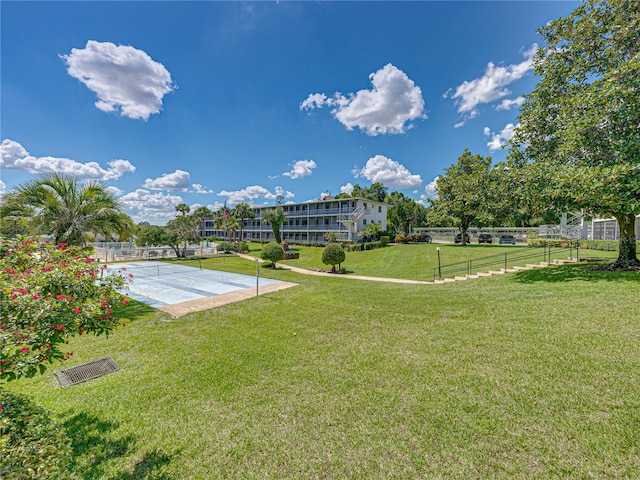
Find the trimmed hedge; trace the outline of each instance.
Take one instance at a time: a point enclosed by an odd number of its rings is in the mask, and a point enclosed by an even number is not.
[[[583,249],[587,249],[605,251],[618,251],[619,247],[619,240],[579,240],[579,247]],[[568,248],[573,241],[575,245],[575,241],[560,239],[550,239],[528,238],[527,243],[528,246],[539,247],[546,246]],[[637,243],[637,250],[640,251],[640,240]]]
[[[527,238],[527,245],[533,247],[542,247],[546,246],[551,247],[567,248],[571,245],[575,245],[575,241],[563,239],[549,239],[531,238]]]

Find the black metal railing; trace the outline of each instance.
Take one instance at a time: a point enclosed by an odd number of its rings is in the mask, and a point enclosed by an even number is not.
[[[558,247],[546,246],[538,247],[530,247],[488,256],[475,258],[463,261],[445,265],[439,265],[433,268],[433,280],[447,278],[453,278],[457,276],[463,276],[468,277],[474,274],[491,271],[497,269],[505,271],[516,266],[524,266],[528,263],[536,262],[544,262],[551,263],[552,257],[557,258],[562,254],[567,253],[569,258],[574,258],[575,251],[575,258],[579,258],[579,242],[569,242],[568,246],[564,247]]]

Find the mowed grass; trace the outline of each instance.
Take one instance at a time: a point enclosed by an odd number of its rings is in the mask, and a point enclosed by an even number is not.
[[[495,262],[500,262],[505,253],[508,260],[526,252],[537,252],[537,257],[524,260],[508,261],[508,266],[518,265],[523,266],[527,263],[540,263],[545,257],[543,248],[532,250],[525,246],[485,245],[472,244],[463,246],[454,244],[399,244],[389,246],[383,249],[377,249],[358,252],[346,252],[346,259],[342,265],[349,274],[390,278],[400,278],[429,281],[434,279],[434,268],[438,267],[437,247],[440,247],[441,266],[486,257],[495,256]],[[295,245],[291,248],[299,253],[301,258],[279,262],[283,264],[308,269],[327,269],[331,267],[322,263],[322,247],[307,247]],[[617,258],[617,252],[610,252],[579,249],[579,255],[583,258]],[[250,247],[249,255],[259,256],[262,246],[254,242]],[[552,255],[552,259],[568,258],[569,252],[565,250]],[[498,270],[502,264],[491,267]]]
[[[592,478],[639,478],[640,472],[640,273],[594,271],[590,265],[566,265],[458,283],[439,285],[402,285],[300,275],[290,271],[262,269],[260,274],[301,284],[297,287],[173,320],[133,301],[125,313],[127,325],[106,338],[78,337],[69,344],[75,353],[64,368],[110,355],[123,370],[67,389],[58,387],[51,371],[40,377],[11,384],[9,388],[29,393],[54,413],[73,438],[80,478],[120,479],[419,478],[483,479]],[[255,273],[255,263],[232,257],[203,260],[203,266],[250,274]]]

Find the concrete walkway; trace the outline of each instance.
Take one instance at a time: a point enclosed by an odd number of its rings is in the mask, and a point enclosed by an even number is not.
[[[299,284],[288,282],[281,281],[260,286],[257,292],[257,288],[248,288],[227,293],[173,304],[160,307],[157,309],[175,317],[179,317],[194,312],[212,309],[220,306],[245,300],[260,295],[298,286]]]
[[[381,282],[408,284],[432,284],[435,282],[429,281],[423,281],[407,279],[380,277],[375,277],[355,275],[350,275],[336,274],[327,272],[323,272],[305,269],[289,265],[281,264],[282,266],[278,268],[282,270],[287,270],[302,274],[344,279],[350,279]],[[242,258],[253,261],[259,260],[257,261],[263,264],[264,260],[263,260],[256,257],[244,254],[236,253],[236,255]]]

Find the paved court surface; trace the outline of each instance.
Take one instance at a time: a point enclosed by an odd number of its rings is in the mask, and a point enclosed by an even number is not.
[[[194,311],[202,310],[251,297],[256,295],[256,277],[232,273],[157,262],[131,262],[108,265],[107,271],[119,272],[126,276],[130,273],[133,277],[125,293],[131,298],[174,315],[178,316]],[[260,294],[287,288],[296,284],[263,278],[259,278],[257,287]]]

